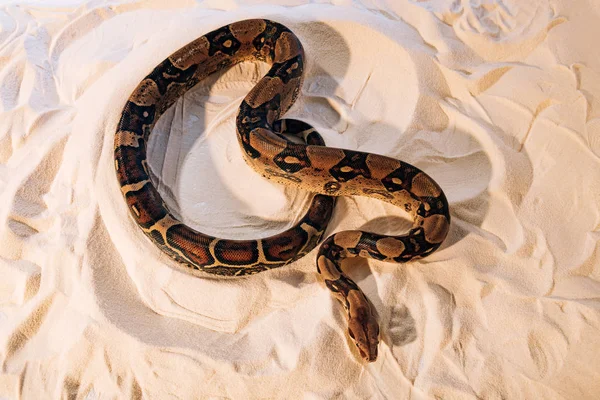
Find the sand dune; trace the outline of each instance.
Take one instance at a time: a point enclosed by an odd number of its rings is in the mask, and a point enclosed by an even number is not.
[[[600,301],[600,61],[594,39],[600,37],[600,8],[591,2],[558,0],[354,1],[160,1],[90,1],[12,2],[0,9],[0,195],[0,399],[258,398],[353,399],[596,399],[600,393]],[[368,365],[350,348],[343,311],[319,281],[315,269],[315,251],[290,266],[246,278],[228,279],[189,273],[155,248],[130,218],[115,177],[112,150],[115,127],[126,99],[141,79],[170,53],[201,35],[230,22],[255,17],[274,19],[291,28],[303,41],[308,61],[302,95],[287,115],[314,124],[329,145],[388,155],[412,163],[432,175],[443,188],[451,204],[452,226],[444,246],[428,258],[400,266],[369,260],[349,260],[347,268],[377,309],[382,335],[378,361]],[[149,162],[154,181],[172,210],[188,224],[208,234],[234,239],[266,237],[290,227],[306,207],[309,194],[265,181],[244,163],[234,132],[238,104],[267,69],[265,65],[248,62],[198,84],[162,116],[149,145]],[[369,198],[340,198],[327,233],[358,228],[384,233],[396,233],[407,226],[401,210]]]

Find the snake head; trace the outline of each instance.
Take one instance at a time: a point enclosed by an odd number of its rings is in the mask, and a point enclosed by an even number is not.
[[[348,332],[358,349],[361,356],[366,362],[372,362],[376,360],[378,354],[379,332],[379,326],[368,302],[365,296],[359,290],[352,290],[348,295]]]

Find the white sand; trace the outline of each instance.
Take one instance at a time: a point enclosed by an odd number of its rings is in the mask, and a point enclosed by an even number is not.
[[[596,399],[600,394],[600,212],[600,51],[600,5],[591,1],[510,0],[402,1],[390,0],[148,1],[31,2],[0,9],[0,348],[0,399],[252,398],[368,399]],[[355,259],[347,267],[378,310],[382,334],[378,361],[365,366],[349,345],[343,311],[317,279],[314,252],[291,266],[243,279],[197,278],[181,270],[146,239],[130,217],[117,185],[112,160],[113,134],[124,102],[137,83],[159,62],[182,45],[225,23],[252,17],[267,17],[291,27],[304,42],[309,62],[301,98],[287,116],[301,118],[317,127],[329,145],[385,154],[410,162],[430,173],[445,190],[451,204],[452,228],[444,246],[429,258],[402,266]],[[150,163],[163,196],[187,223],[207,233],[230,238],[256,238],[282,231],[303,213],[307,194],[266,182],[244,164],[234,134],[234,118],[239,102],[266,69],[264,65],[247,63],[196,87],[163,116],[151,142]],[[400,210],[367,197],[340,199],[328,232],[359,228],[385,233],[399,232],[407,225]]]

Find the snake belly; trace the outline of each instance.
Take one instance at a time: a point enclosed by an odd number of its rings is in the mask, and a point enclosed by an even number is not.
[[[304,256],[318,244],[329,222],[337,196],[365,196],[379,199],[400,207],[412,216],[413,226],[405,235],[391,236],[359,231],[342,231],[329,236],[320,246],[317,256],[317,268],[327,287],[345,308],[348,321],[348,332],[360,355],[365,361],[375,361],[380,332],[371,305],[362,291],[342,270],[341,263],[347,257],[361,257],[400,263],[429,255],[439,247],[448,233],[450,222],[448,202],[440,186],[424,172],[409,164],[386,156],[325,146],[320,136],[311,126],[298,120],[280,119],[296,100],[303,82],[304,52],[300,41],[287,27],[269,20],[253,19],[233,23],[206,34],[181,48],[158,65],[136,88],[127,101],[116,131],[114,145],[115,168],[122,193],[134,219],[148,238],[165,253],[177,261],[191,268],[213,274],[235,276],[251,274],[282,266]],[[271,68],[242,101],[236,119],[237,137],[247,163],[261,175],[276,182],[315,193],[307,212],[296,225],[277,235],[255,240],[234,240],[212,237],[185,225],[172,214],[151,181],[146,158],[148,139],[160,115],[188,90],[209,75],[246,60],[257,60],[269,63]],[[304,137],[305,144],[291,142],[281,134],[286,133]]]

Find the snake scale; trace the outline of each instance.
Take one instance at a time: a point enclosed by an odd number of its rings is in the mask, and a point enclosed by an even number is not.
[[[341,261],[352,256],[401,263],[429,255],[439,247],[448,233],[450,222],[448,202],[440,186],[424,172],[409,164],[386,156],[324,146],[321,136],[308,124],[298,120],[279,118],[294,104],[302,85],[305,59],[303,48],[298,38],[285,26],[268,20],[254,19],[232,23],[206,34],[184,46],[158,65],[134,90],[123,110],[114,139],[114,158],[117,177],[123,195],[135,221],[151,241],[175,260],[191,268],[213,274],[235,276],[252,274],[282,266],[305,255],[319,243],[330,219],[336,196],[366,196],[379,199],[400,207],[412,216],[413,224],[407,234],[390,236],[355,230],[338,232],[325,239],[318,250],[316,264],[326,286],[345,308],[348,320],[348,333],[363,359],[370,362],[376,359],[379,340],[379,329],[372,307],[363,292],[341,269]],[[233,240],[216,238],[197,231],[185,225],[172,214],[151,181],[146,158],[148,139],[160,115],[188,90],[209,75],[246,60],[259,60],[270,64],[270,69],[242,101],[236,119],[237,137],[246,161],[254,170],[271,180],[315,193],[307,212],[295,226],[277,235],[255,240]],[[305,143],[290,141],[284,134],[300,136]]]

